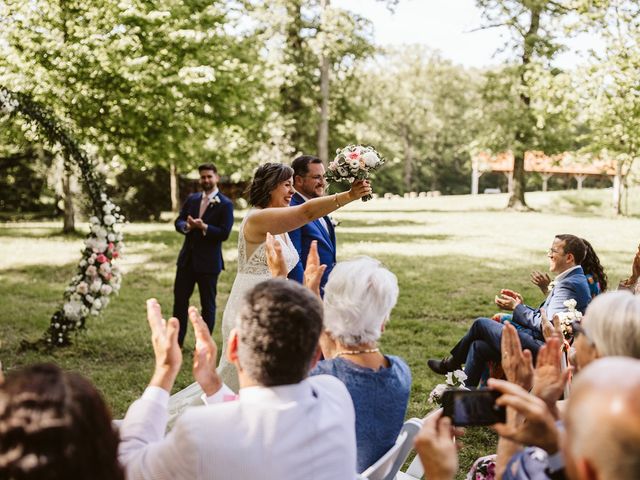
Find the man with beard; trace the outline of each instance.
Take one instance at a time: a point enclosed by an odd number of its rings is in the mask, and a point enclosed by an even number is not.
[[[202,191],[192,194],[187,198],[175,223],[176,231],[186,236],[177,261],[177,268],[174,286],[174,301],[173,316],[179,319],[180,327],[178,341],[181,347],[183,344],[187,328],[189,300],[197,283],[200,296],[203,317],[211,333],[215,323],[216,298],[218,274],[224,269],[221,246],[229,236],[233,223],[233,206],[231,200],[220,193],[217,186],[219,179],[215,165],[210,163],[198,166]]]
[[[327,266],[321,281],[321,295],[324,291],[324,286],[332,269],[336,263],[336,240],[334,227],[329,216],[325,216],[311,222],[300,228],[289,233],[289,237],[299,254],[301,260],[289,274],[289,278],[302,283],[304,270],[312,241],[316,240],[320,262]],[[291,200],[290,205],[299,205],[310,199],[320,197],[325,195],[326,186],[324,165],[320,159],[313,156],[305,155],[297,158],[292,162],[294,185],[296,192]]]

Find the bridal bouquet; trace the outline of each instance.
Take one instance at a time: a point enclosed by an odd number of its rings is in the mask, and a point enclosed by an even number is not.
[[[333,161],[329,163],[327,172],[325,176],[328,182],[333,183],[339,183],[347,181],[350,184],[357,180],[369,179],[370,172],[374,171],[384,164],[384,160],[373,147],[369,146],[352,145],[349,145],[336,151],[336,156]],[[367,201],[373,198],[369,195],[362,197],[362,201]]]
[[[582,319],[582,313],[576,309],[577,301],[573,299],[569,299],[571,300],[567,300],[562,304],[569,309],[565,312],[561,312],[557,314],[559,319],[560,328],[565,339],[569,340],[573,336],[573,332],[571,326],[574,321],[580,322]]]

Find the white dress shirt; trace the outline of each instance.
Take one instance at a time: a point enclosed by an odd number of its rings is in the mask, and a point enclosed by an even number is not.
[[[298,384],[274,387],[251,387],[240,389],[239,400],[189,409],[178,420],[170,434],[164,436],[168,416],[167,407],[169,395],[166,391],[153,387],[148,387],[143,396],[131,405],[120,427],[121,443],[119,449],[119,459],[126,469],[127,480],[149,479],[160,480],[200,479],[269,480],[303,479],[308,480],[353,480],[356,476],[355,414],[351,398],[345,386],[334,376],[320,375],[303,380]],[[206,399],[208,403],[221,401],[226,390]]]

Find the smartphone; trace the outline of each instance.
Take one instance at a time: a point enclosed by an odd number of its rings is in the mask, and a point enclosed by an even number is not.
[[[468,426],[491,425],[497,423],[504,423],[506,420],[506,409],[495,404],[496,399],[502,394],[499,392],[487,389],[474,389],[470,390],[460,389],[453,389],[444,391],[443,398],[443,414],[451,418],[453,425],[460,426]]]

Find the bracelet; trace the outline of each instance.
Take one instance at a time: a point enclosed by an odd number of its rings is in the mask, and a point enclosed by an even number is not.
[[[338,198],[338,193],[335,193],[334,198],[335,203],[338,208],[340,208],[343,206],[339,203]]]

